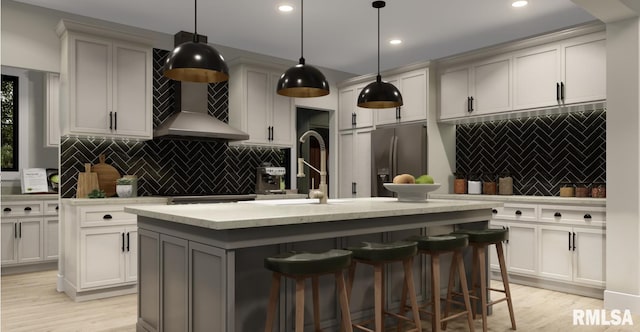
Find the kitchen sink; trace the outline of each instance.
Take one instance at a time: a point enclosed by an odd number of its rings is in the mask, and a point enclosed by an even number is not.
[[[250,204],[273,205],[319,205],[319,199],[275,199],[273,200],[262,200],[244,201],[240,203],[246,204]],[[343,199],[328,199],[327,204],[339,204],[349,202],[349,200]]]

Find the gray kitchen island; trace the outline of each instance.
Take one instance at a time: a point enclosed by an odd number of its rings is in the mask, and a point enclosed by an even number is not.
[[[263,258],[285,251],[321,251],[333,248],[342,248],[365,241],[379,242],[399,240],[415,234],[433,234],[437,229],[449,231],[454,227],[485,228],[496,203],[431,199],[421,202],[399,202],[394,198],[330,199],[328,204],[317,204],[317,200],[282,200],[211,204],[131,206],[124,210],[138,215],[138,314],[137,331],[258,331],[264,329],[270,282],[270,272],[263,267]],[[373,272],[363,267],[357,271],[350,304],[353,320],[373,316]],[[340,314],[336,302],[333,279],[320,280],[320,309],[323,329],[338,330]],[[281,290],[279,314],[277,331],[292,331],[294,305],[290,283],[285,283]],[[402,284],[401,265],[387,270],[386,281],[386,297],[390,308],[398,307]],[[429,278],[428,261],[421,257],[414,262],[419,302],[427,298]],[[305,322],[312,325],[311,301],[305,301],[308,305]]]

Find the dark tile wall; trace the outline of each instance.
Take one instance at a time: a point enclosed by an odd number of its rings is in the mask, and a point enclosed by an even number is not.
[[[84,163],[98,164],[98,154],[105,154],[107,158],[106,162],[116,168],[122,174],[138,175],[139,181],[138,195],[152,195],[202,194],[251,193],[255,191],[256,168],[263,162],[269,162],[278,166],[283,164],[283,154],[279,149],[271,148],[245,147],[228,146],[227,142],[219,142],[166,139],[147,141],[102,139],[68,137],[61,140],[61,197],[66,198],[75,197],[78,172],[84,171]],[[174,104],[174,82],[162,76],[161,71],[163,61],[168,51],[154,49],[154,61],[153,122],[155,128],[177,110]],[[208,95],[209,114],[228,123],[228,83],[209,84]]]
[[[559,196],[559,184],[565,182],[589,183],[606,181],[606,111],[600,111],[571,113],[567,114],[459,125],[456,130],[456,160],[457,170],[466,174],[474,172],[487,173],[499,173],[506,170],[512,173],[515,195]]]

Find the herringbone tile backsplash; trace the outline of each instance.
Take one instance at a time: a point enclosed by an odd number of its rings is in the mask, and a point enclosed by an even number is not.
[[[237,193],[254,193],[256,169],[262,162],[270,162],[275,165],[282,165],[283,153],[277,148],[239,147],[230,146],[225,142],[178,140],[154,140],[150,141],[98,139],[67,137],[61,141],[61,169],[62,181],[60,193],[63,198],[75,197],[78,172],[84,171],[84,163],[98,164],[98,154],[105,154],[107,158],[106,162],[115,167],[121,174],[138,175],[138,195],[220,194]],[[161,71],[163,61],[168,51],[154,49],[153,123],[155,128],[176,111],[174,100],[174,82],[162,76]],[[210,115],[228,123],[228,83],[209,84],[208,106]]]
[[[559,185],[564,182],[583,183],[606,182],[606,111],[593,111],[511,120],[459,125],[456,130],[456,159],[457,171],[467,174],[474,173],[499,173],[507,170],[512,174],[514,195],[559,196]]]

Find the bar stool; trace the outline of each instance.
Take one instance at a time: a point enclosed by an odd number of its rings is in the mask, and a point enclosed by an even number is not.
[[[450,235],[430,236],[416,236],[408,239],[417,243],[419,253],[429,255],[431,259],[431,301],[425,305],[430,306],[432,311],[419,310],[431,315],[432,331],[441,331],[441,328],[446,330],[446,322],[452,319],[458,318],[466,315],[470,331],[474,332],[473,319],[464,264],[462,256],[462,250],[468,246],[468,236],[463,234],[448,234]],[[440,280],[440,255],[449,253],[453,254],[450,266],[446,302],[444,316],[441,315]],[[463,303],[454,301],[452,297],[455,284],[456,270],[459,278],[463,297]],[[451,303],[462,304],[466,310],[450,315],[449,314]],[[402,301],[403,309],[406,299],[406,289],[403,289]],[[397,331],[401,330],[400,324]]]
[[[416,327],[413,331],[421,331],[421,325],[415,291],[413,275],[413,259],[417,251],[416,242],[408,241],[398,241],[390,243],[377,243],[363,242],[358,246],[346,248],[353,253],[353,259],[349,270],[348,289],[347,294],[350,297],[354,279],[356,266],[359,263],[369,265],[374,268],[374,302],[375,310],[374,321],[375,331],[364,326],[371,320],[352,325],[356,328],[362,330],[380,332],[384,331],[384,323],[383,318],[385,314],[400,320],[412,321]],[[384,267],[389,263],[402,262],[404,269],[404,287],[409,289],[410,298],[413,315],[413,320],[404,315],[404,309],[401,314],[388,312],[384,308],[385,303],[384,294]]]
[[[296,283],[295,318],[295,332],[304,332],[304,306],[305,280],[311,278],[312,282],[314,327],[316,332],[321,331],[320,327],[318,289],[318,277],[327,274],[334,274],[337,285],[337,289],[342,315],[342,326],[348,332],[352,332],[350,312],[343,271],[351,265],[351,251],[333,249],[322,253],[291,252],[265,258],[264,263],[265,267],[273,272],[265,330],[267,332],[272,330],[275,317],[278,296],[282,276],[294,279]]]
[[[483,230],[458,230],[453,233],[469,235],[469,245],[473,247],[473,261],[471,291],[471,297],[475,300],[479,299],[481,304],[482,320],[483,332],[487,332],[487,315],[488,307],[501,302],[506,301],[508,306],[512,329],[516,331],[516,324],[513,310],[512,301],[505,262],[502,242],[508,239],[508,229],[485,229]],[[498,258],[503,286],[503,289],[487,288],[486,271],[486,263],[485,256],[489,245],[495,245]],[[489,302],[487,298],[488,290],[498,292],[504,293],[505,297]],[[476,301],[472,303],[474,318],[476,314]],[[475,296],[477,288],[480,288],[480,296]],[[480,285],[477,284],[479,274]]]

